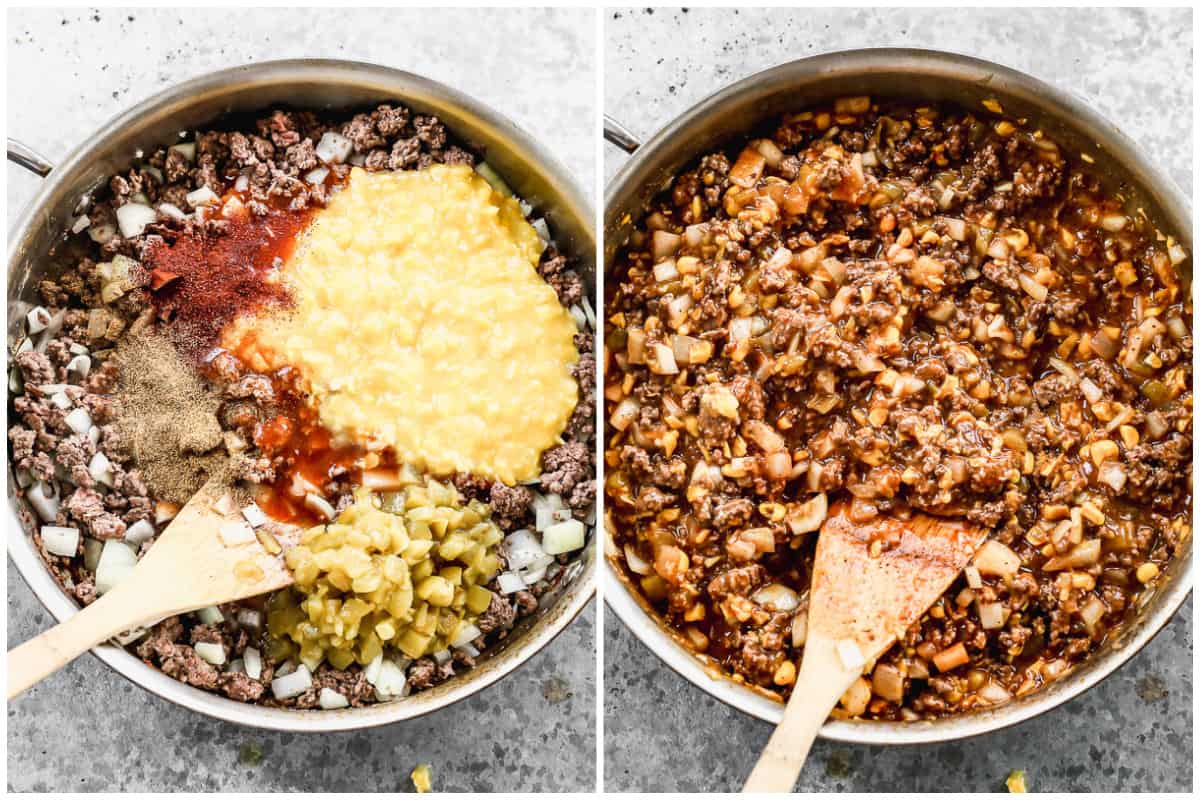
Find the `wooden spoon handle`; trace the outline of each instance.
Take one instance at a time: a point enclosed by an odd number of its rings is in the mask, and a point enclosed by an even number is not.
[[[861,668],[846,670],[837,654],[835,642],[811,630],[806,642],[800,671],[782,720],[773,733],[744,786],[743,793],[787,793],[793,790],[816,735],[841,697],[861,674]]]
[[[153,613],[148,614],[146,599],[137,589],[138,581],[130,580],[107,593],[68,619],[8,652],[7,659],[7,698],[11,700],[31,686],[64,666],[82,653],[122,632],[154,620]]]

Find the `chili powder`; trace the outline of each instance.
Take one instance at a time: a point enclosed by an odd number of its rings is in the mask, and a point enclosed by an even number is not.
[[[151,275],[152,299],[160,319],[171,321],[166,328],[173,342],[183,355],[194,363],[200,363],[218,343],[224,326],[243,313],[267,306],[288,306],[291,301],[286,288],[279,278],[278,269],[289,257],[311,214],[308,210],[271,209],[264,215],[256,216],[246,212],[221,220],[219,226],[197,225],[189,227],[172,242],[164,240],[149,246],[145,261]]]

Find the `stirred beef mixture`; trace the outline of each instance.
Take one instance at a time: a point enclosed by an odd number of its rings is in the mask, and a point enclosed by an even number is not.
[[[619,561],[636,587],[693,646],[741,681],[786,698],[805,639],[807,594],[816,536],[830,504],[845,503],[853,520],[918,511],[970,520],[991,530],[989,540],[955,584],[846,695],[837,714],[882,719],[926,718],[1009,701],[1069,672],[1118,628],[1190,536],[1192,419],[1191,304],[1178,270],[1189,254],[1118,192],[1101,184],[1091,157],[1074,158],[1040,131],[1008,118],[993,100],[982,110],[879,102],[859,96],[782,118],[763,138],[704,156],[655,199],[618,258],[606,313],[606,513]]]
[[[250,293],[264,303],[281,299],[247,270],[232,277],[202,268],[207,263],[268,269],[287,253],[262,242],[290,240],[311,210],[320,208],[356,165],[369,171],[421,169],[435,163],[475,163],[482,155],[455,143],[440,120],[392,103],[353,116],[277,110],[259,119],[233,118],[222,128],[181,134],[179,143],[147,153],[84,203],[65,240],[51,253],[53,277],[38,286],[42,304],[28,312],[27,335],[16,343],[9,369],[11,467],[22,503],[22,519],[59,584],[85,605],[97,597],[97,569],[105,543],[116,540],[140,555],[198,487],[217,474],[250,491],[275,485],[279,501],[263,509],[299,523],[317,522],[287,490],[304,461],[304,476],[336,508],[346,505],[361,474],[328,440],[304,428],[316,417],[288,369],[270,375],[215,346],[221,327]],[[268,630],[269,597],[176,617],[117,639],[178,680],[240,700],[301,708],[316,708],[325,688],[355,706],[384,699],[358,664],[340,671],[322,663],[305,693],[280,699],[272,695],[271,680],[296,667],[294,650]],[[590,524],[594,510],[595,367],[591,310],[579,272],[549,243],[537,268],[576,320],[578,404],[559,445],[543,453],[543,473],[536,484],[511,486],[466,475],[452,476],[461,496],[488,504],[495,523],[506,533],[574,517]],[[407,675],[401,694],[430,687],[473,665],[480,652],[503,637],[568,575],[566,554],[511,568],[504,585],[492,581],[493,604],[478,618],[479,638],[433,657],[395,662]],[[220,644],[223,664],[201,657],[197,643]],[[547,240],[550,232],[534,208],[522,206],[538,231]]]

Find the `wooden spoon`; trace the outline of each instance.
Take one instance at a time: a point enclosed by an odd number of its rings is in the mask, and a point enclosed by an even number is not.
[[[863,525],[849,521],[844,507],[833,506],[819,533],[811,586],[806,638],[800,671],[782,719],[745,784],[744,792],[792,792],[816,734],[844,693],[863,673],[864,665],[878,658],[944,593],[986,539],[987,531],[961,522],[917,514],[907,520],[880,516]]]
[[[14,697],[91,648],[135,627],[151,625],[169,616],[270,592],[290,585],[294,581],[278,553],[271,555],[251,530],[233,503],[227,501],[227,487],[211,482],[191,498],[122,582],[62,623],[8,652],[8,700]],[[257,529],[271,534],[282,548],[300,529],[271,521]]]

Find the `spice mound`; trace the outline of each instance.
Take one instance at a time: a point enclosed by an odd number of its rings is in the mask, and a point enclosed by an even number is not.
[[[356,662],[365,666],[381,657],[385,646],[394,646],[411,660],[468,644],[483,635],[474,622],[491,605],[493,594],[486,587],[501,565],[494,549],[504,536],[491,519],[488,507],[475,499],[464,505],[454,486],[428,479],[399,491],[379,494],[359,489],[352,504],[331,524],[313,527],[303,534],[299,545],[287,551],[285,560],[295,577],[294,591],[277,594],[271,603],[267,628],[279,641],[272,646],[277,656],[297,645],[299,661],[314,671],[324,658],[338,670]]]
[[[118,395],[123,412],[116,417],[116,426],[147,481],[154,487],[159,498],[178,505],[184,504],[211,478],[218,477],[227,482],[232,480],[231,464],[218,417],[220,398],[180,357],[171,342],[162,334],[148,330],[129,334],[120,343],[115,356],[119,377]]]
[[[503,196],[467,165],[437,165],[415,172],[371,174],[355,168],[347,184],[316,217],[282,273],[296,304],[290,313],[248,318],[230,334],[229,348],[237,353],[253,347],[270,365],[292,364],[307,377],[323,423],[335,433],[356,441],[371,440],[394,449],[398,461],[439,474],[466,472],[514,483],[538,476],[541,453],[556,444],[578,400],[571,369],[578,356],[574,345],[575,323],[535,268],[543,246],[513,198]]]

